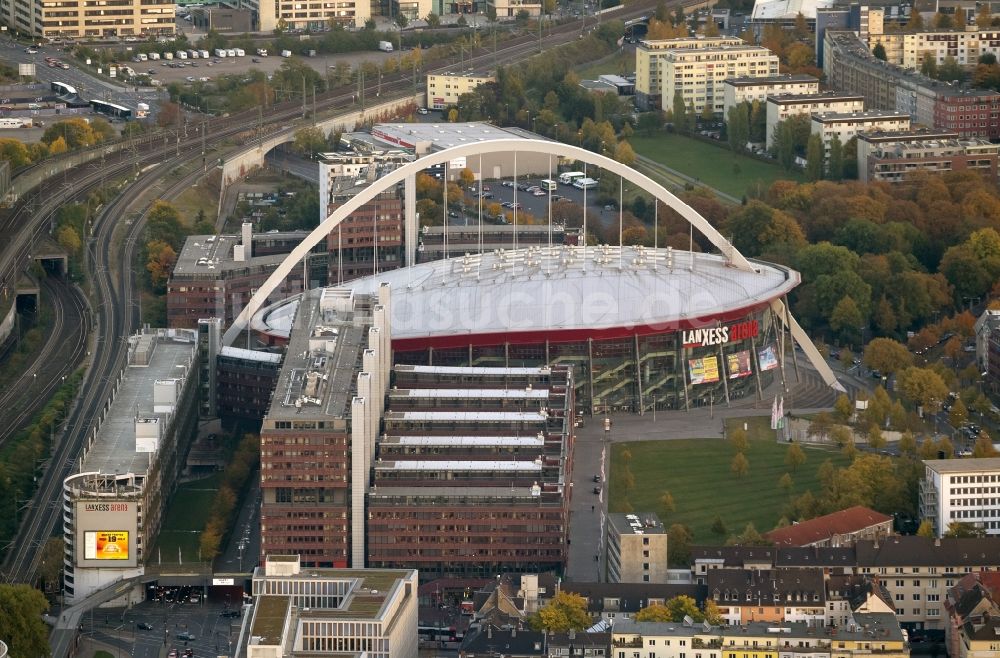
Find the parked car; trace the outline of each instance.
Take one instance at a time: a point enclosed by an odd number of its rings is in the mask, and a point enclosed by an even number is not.
[[[136,626],[137,629],[142,630],[153,630],[153,626],[147,622],[138,622]]]
[[[197,640],[195,636],[189,632],[185,631],[181,631],[176,636],[178,640],[187,641],[192,641]]]
[[[429,112],[427,108],[421,107],[422,108],[418,108],[417,113],[423,115],[427,115]]]

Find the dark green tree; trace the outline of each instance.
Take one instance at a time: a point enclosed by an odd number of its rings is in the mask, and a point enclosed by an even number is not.
[[[727,136],[730,147],[735,151],[741,151],[745,149],[746,145],[750,138],[750,130],[748,108],[745,103],[741,103],[730,108],[727,117]]]
[[[825,177],[830,180],[839,181],[843,178],[844,164],[844,149],[838,134],[834,134],[831,140],[829,158]]]
[[[881,43],[877,43],[872,50],[872,54],[879,60],[886,61],[887,57],[885,47]]]
[[[39,591],[27,585],[0,585],[0,637],[8,646],[10,655],[28,658],[41,658],[49,655],[48,628],[42,619],[42,615],[49,607],[44,595]]]
[[[821,136],[818,134],[812,134],[809,138],[807,144],[805,173],[808,181],[816,181],[822,178],[823,174],[824,152],[824,148]]]

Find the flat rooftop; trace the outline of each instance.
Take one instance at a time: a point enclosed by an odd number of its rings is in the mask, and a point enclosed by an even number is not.
[[[375,293],[381,282],[389,282],[395,292],[390,319],[394,344],[451,336],[462,340],[484,335],[503,343],[521,334],[553,333],[552,339],[579,340],[599,329],[654,327],[663,332],[702,324],[712,318],[752,310],[796,288],[800,279],[798,272],[776,265],[755,261],[756,272],[732,268],[722,255],[627,246],[619,254],[618,246],[541,246],[513,251],[495,251],[433,261],[357,279],[343,286],[359,294]],[[253,325],[280,337],[288,334],[288,310],[275,306],[260,311]]]
[[[904,119],[908,121],[911,119],[911,115],[904,113],[873,110],[855,112],[831,112],[812,115],[812,121],[823,123],[837,123],[855,121],[859,120],[866,121],[889,120],[900,120]]]
[[[863,102],[865,98],[861,95],[839,93],[837,92],[824,92],[824,93],[800,95],[788,94],[770,95],[766,101],[782,105],[795,105],[812,104],[826,102]]]
[[[462,411],[396,411],[390,410],[385,413],[385,419],[427,423],[451,423],[455,422],[470,423],[485,423],[534,422],[543,423],[548,419],[548,414],[535,411],[490,411],[484,410]]]
[[[416,436],[409,435],[405,436],[385,435],[380,440],[380,445],[459,447],[536,447],[540,448],[544,446],[544,439],[537,436]]]
[[[370,325],[370,313],[362,301],[355,298],[354,310],[350,312],[321,312],[319,302],[322,289],[315,289],[309,293],[294,316],[294,327],[267,415],[271,419],[281,418],[312,419],[345,418],[350,415],[350,403],[356,391],[356,379],[360,368],[362,355],[368,344],[367,336]]]
[[[450,399],[493,400],[548,400],[550,391],[546,388],[535,389],[525,388],[501,389],[497,388],[489,389],[442,389],[423,388],[419,389],[394,389],[389,392],[389,398],[408,399]]]
[[[609,522],[619,535],[642,535],[667,534],[665,529],[657,514],[650,512],[641,512],[636,514],[614,513],[607,514]]]
[[[949,460],[925,460],[924,464],[936,472],[941,474],[964,473],[973,473],[987,471],[1000,471],[1000,457],[991,457],[987,458],[968,458]]]
[[[265,595],[256,598],[253,625],[250,633],[251,637],[260,637],[256,644],[267,645],[280,645],[282,641],[282,633],[291,603],[290,598],[286,596]]]
[[[187,238],[177,259],[172,276],[203,276],[207,278],[220,278],[226,272],[245,269],[251,266],[266,265],[278,266],[287,256],[280,254],[249,258],[249,254],[245,261],[235,261],[233,247],[241,243],[241,237],[236,235],[195,235]]]
[[[542,138],[528,131],[508,129],[481,122],[464,123],[383,123],[374,125],[371,132],[372,137],[383,143],[404,148],[422,150],[426,144],[436,151],[464,144],[483,142],[500,139],[523,138]]]
[[[506,486],[497,487],[465,486],[448,487],[446,486],[400,485],[391,480],[380,480],[368,491],[369,498],[408,496],[432,499],[442,498],[457,499],[461,501],[474,500],[517,499],[538,499],[538,494],[532,491],[532,487],[518,485],[514,487]],[[434,504],[439,504],[435,499]]]
[[[396,587],[409,578],[413,571],[409,570],[355,569],[302,568],[297,575],[282,576],[264,575],[264,568],[258,566],[254,572],[254,579],[259,580],[277,581],[284,580],[295,581],[324,579],[329,580],[346,580],[355,581],[341,608],[321,608],[310,605],[308,613],[300,609],[298,613],[300,619],[315,619],[336,618],[370,620],[377,619],[381,616],[383,605]],[[292,597],[261,596],[257,600],[277,598],[290,601]]]
[[[427,471],[431,472],[450,471],[464,471],[471,472],[480,471],[519,472],[530,473],[542,471],[542,466],[532,461],[457,460],[424,461],[420,460],[401,460],[399,461],[381,461],[375,464],[375,471]]]
[[[81,472],[97,471],[107,474],[145,474],[149,467],[152,453],[136,452],[136,416],[159,419],[162,431],[166,430],[167,414],[153,412],[154,381],[184,378],[196,355],[196,345],[193,331],[174,330],[175,338],[159,337],[148,366],[131,365],[125,370],[124,379],[93,444],[83,461]],[[183,340],[184,336],[190,336],[190,340]]]
[[[735,86],[756,86],[773,84],[792,83],[800,83],[819,82],[818,78],[807,74],[785,74],[784,75],[757,77],[738,77],[725,79],[724,84]]]

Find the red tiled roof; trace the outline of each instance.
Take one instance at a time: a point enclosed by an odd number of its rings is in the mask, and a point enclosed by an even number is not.
[[[791,546],[807,546],[817,542],[824,541],[836,534],[847,534],[857,532],[865,528],[891,520],[891,517],[862,506],[857,506],[798,523],[787,527],[774,530],[766,534],[765,538],[778,545]]]

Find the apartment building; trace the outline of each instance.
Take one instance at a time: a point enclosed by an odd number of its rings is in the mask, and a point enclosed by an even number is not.
[[[951,171],[972,170],[996,182],[998,175],[998,157],[1000,146],[981,138],[970,138],[960,139],[957,133],[941,131],[905,131],[900,133],[865,133],[858,136],[858,177],[862,182],[881,181],[893,183],[907,181],[917,172],[945,173]]]
[[[607,550],[607,575],[609,582],[637,582],[668,583],[668,555],[667,548],[668,538],[664,526],[655,513],[644,512],[640,514],[611,513],[607,515],[608,525]]]
[[[699,606],[703,606],[707,595],[706,585],[681,584],[627,583],[593,582],[562,582],[559,590],[578,594],[587,600],[589,613],[598,619],[598,624],[616,625],[622,621],[632,619],[639,610],[655,604],[663,604],[667,601],[678,596],[687,596],[694,600]]]
[[[835,136],[839,138],[841,144],[845,144],[852,138],[866,132],[901,132],[910,129],[910,115],[897,112],[881,112],[877,110],[870,110],[866,112],[831,112],[827,114],[814,114],[810,126],[811,134],[820,136],[823,141],[823,148],[828,156],[830,152],[830,144]]]
[[[169,36],[175,33],[175,18],[174,3],[161,0],[112,0],[108,2],[98,2],[91,0],[68,0],[60,2],[34,2],[27,0],[7,0],[0,4],[0,19],[5,25],[36,37],[91,38]]]
[[[471,93],[481,85],[486,83],[495,81],[495,75],[479,75],[457,72],[448,72],[439,74],[428,74],[426,82],[426,96],[428,109],[440,110],[453,105],[457,104],[459,97],[467,93]]]
[[[968,30],[957,29],[933,30],[918,32],[895,32],[889,33],[869,31],[867,42],[869,48],[874,48],[876,44],[881,44],[886,51],[886,61],[910,69],[920,69],[925,58],[929,55],[939,66],[950,56],[959,66],[974,66],[982,55],[989,54],[1000,55],[1000,31],[994,28],[985,30],[976,29]]]
[[[1000,138],[1000,92],[990,90],[970,89],[937,81],[900,66],[875,58],[865,43],[852,33],[827,31],[824,40],[824,70],[829,84],[838,89],[864,96],[867,108],[909,114],[914,122],[939,130],[955,131],[962,138],[981,138],[993,140]]]
[[[542,6],[540,2],[534,2],[530,0],[486,0],[486,4],[493,7],[499,20],[508,20],[515,19],[520,12],[525,12],[530,17],[536,17],[540,15]]]
[[[420,569],[420,579],[492,577],[499,573],[563,572],[567,557],[569,482],[572,470],[573,414],[573,378],[571,368],[564,366],[529,368],[396,365],[393,370],[393,380],[368,499],[368,565],[383,568],[406,564]]]
[[[662,61],[668,53],[674,50],[695,50],[710,49],[725,46],[740,46],[746,44],[738,37],[685,37],[670,39],[640,41],[636,49],[636,82],[635,87],[636,101],[639,107],[644,110],[660,109],[663,105],[662,78]],[[667,102],[672,102],[672,97],[668,97]]]
[[[994,658],[1000,650],[1000,575],[996,572],[977,572],[966,575],[949,590],[945,606],[948,616],[948,622],[945,628],[945,639],[948,655],[953,658]]]
[[[862,539],[881,539],[893,533],[893,518],[862,506],[855,506],[850,508],[812,519],[799,522],[767,533],[764,538],[778,545],[793,546],[848,546]]]
[[[1000,310],[986,308],[976,321],[974,327],[977,363],[979,364],[981,371],[987,371],[989,367],[989,341],[990,337],[996,330],[1000,329]]]
[[[487,623],[472,628],[464,638],[458,653],[458,658],[469,658],[497,656],[501,655],[505,658],[561,658],[567,656],[577,656],[581,658],[608,658],[611,636],[609,632],[579,632],[572,630],[565,632],[554,632],[536,631],[514,627],[500,627]]]
[[[852,547],[827,548],[809,547],[692,547],[692,576],[695,583],[704,584],[710,570],[731,568],[750,569],[767,569],[775,566],[817,569],[831,575],[857,575],[877,578],[891,594],[899,622],[907,629],[943,629],[946,617],[942,607],[948,591],[963,575],[976,571],[995,571],[1000,569],[1000,545],[994,538],[970,539],[947,538],[931,539],[914,536],[893,536],[881,541],[862,540]]]
[[[703,658],[788,658],[807,655],[813,658],[851,657],[866,658],[875,654],[889,658],[908,658],[909,651],[899,623],[891,613],[856,614],[856,624],[843,628],[823,628],[801,622],[786,622],[779,624],[754,622],[739,626],[717,626],[690,623],[621,621],[612,627],[611,658],[633,658],[637,655],[647,658],[684,658],[691,655]]]
[[[826,591],[822,572],[812,569],[795,568],[763,569],[715,569],[707,574],[706,581],[709,598],[715,601],[726,624],[736,626],[756,622],[782,623],[789,622],[801,622],[818,626],[824,625],[826,616]]]
[[[988,536],[1000,535],[1000,458],[976,458],[956,460],[924,460],[925,476],[920,482],[920,512],[922,519],[931,521],[937,536],[942,537],[950,524],[956,522],[968,524],[982,529]]]
[[[671,109],[676,94],[680,95],[689,111],[701,114],[706,107],[716,116],[722,116],[725,106],[725,79],[741,77],[773,77],[779,73],[779,58],[763,46],[739,45],[723,45],[710,48],[692,49],[675,49],[666,51],[660,61],[661,108]]]
[[[819,113],[830,113],[843,112],[848,113],[864,111],[864,98],[858,95],[833,92],[816,94],[806,95],[789,95],[769,96],[766,101],[766,147],[771,148],[774,137],[774,131],[778,123],[796,115],[811,115]]]
[[[311,291],[301,299],[291,330],[288,347],[261,433],[261,554],[300,555],[303,565],[314,567],[359,567],[365,564],[365,494],[369,485],[385,391],[389,380],[389,286],[379,286],[377,294],[355,296],[352,290],[327,288]]]
[[[302,655],[364,655],[373,658],[416,658],[418,654],[418,617],[417,574],[415,570],[335,569],[312,569],[303,567],[299,555],[267,555],[263,566],[254,568],[252,590],[255,601],[247,626],[246,658],[289,658]]]
[[[819,93],[819,80],[812,76],[804,74],[785,74],[776,76],[761,77],[743,77],[726,79],[724,83],[724,98],[723,119],[728,122],[728,115],[731,108],[745,102],[751,103],[755,101],[764,104],[769,96],[800,95],[814,95]]]

